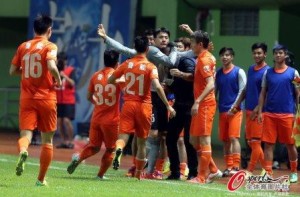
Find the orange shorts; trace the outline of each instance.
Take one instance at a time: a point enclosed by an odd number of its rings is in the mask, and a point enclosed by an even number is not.
[[[228,141],[230,137],[239,138],[240,136],[241,127],[242,119],[242,111],[240,111],[233,115],[230,115],[226,112],[220,113],[219,116],[219,136],[220,140],[224,141]]]
[[[91,124],[89,134],[90,144],[92,144],[94,146],[101,147],[102,143],[103,142],[106,148],[115,148],[115,144],[118,138],[119,125],[105,125],[98,123],[96,122],[98,121],[92,121]]]
[[[204,136],[211,136],[213,121],[216,109],[216,105],[200,105],[198,110],[198,114],[196,116],[192,116],[190,131],[190,135],[195,137]]]
[[[24,100],[20,100],[19,122],[20,131],[21,130],[34,130],[36,127],[39,131],[44,132],[52,132],[56,130],[57,128],[57,108],[56,101],[54,100],[42,100],[26,99],[22,99]]]
[[[146,139],[148,136],[151,126],[152,108],[152,104],[148,103],[143,103],[132,101],[125,101],[125,102],[122,109],[120,117],[120,131],[119,129],[120,134],[132,134],[134,131],[137,137]]]
[[[263,123],[258,123],[258,121],[256,117],[254,120],[251,120],[251,115],[252,111],[247,111],[246,114],[246,122],[245,127],[246,135],[246,139],[258,138],[261,139],[262,135]]]
[[[287,144],[294,144],[295,142],[293,137],[292,139],[292,135],[293,127],[294,117],[275,117],[269,116],[265,114],[264,116],[263,129],[262,141],[275,144],[277,139],[280,143]]]

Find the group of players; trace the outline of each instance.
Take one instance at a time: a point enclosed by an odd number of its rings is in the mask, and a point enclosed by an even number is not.
[[[106,171],[112,164],[114,169],[119,169],[122,153],[130,134],[134,133],[133,148],[133,167],[129,170],[130,175],[139,179],[162,179],[161,170],[167,154],[169,158],[171,171],[168,180],[179,180],[182,174],[177,145],[180,134],[183,130],[189,172],[187,180],[192,183],[202,184],[209,183],[223,176],[230,176],[239,171],[241,150],[239,142],[243,108],[241,104],[245,99],[246,121],[246,136],[252,152],[248,169],[250,173],[254,171],[256,163],[260,162],[268,176],[272,176],[273,147],[277,140],[287,146],[291,168],[290,183],[298,182],[297,169],[297,151],[294,140],[291,136],[298,97],[298,87],[291,82],[300,75],[296,70],[286,65],[287,49],[282,45],[277,45],[273,48],[274,66],[270,67],[266,63],[267,46],[263,43],[255,43],[252,47],[252,52],[255,63],[249,68],[247,78],[243,69],[233,64],[234,50],[225,46],[218,52],[223,66],[216,71],[216,59],[209,51],[212,46],[207,33],[200,30],[194,32],[185,24],[179,27],[191,35],[191,50],[181,52],[169,44],[170,32],[164,28],[157,29],[153,35],[135,37],[133,49],[127,48],[106,35],[104,27],[99,25],[98,34],[111,49],[104,52],[104,68],[96,72],[90,80],[87,99],[95,105],[90,126],[90,143],[78,154],[74,154],[67,170],[70,175],[84,159],[98,153],[103,142],[106,148],[97,177],[104,180]],[[35,38],[20,45],[12,61],[10,74],[21,74],[20,121],[21,137],[18,142],[20,154],[15,174],[22,175],[28,154],[27,150],[34,128],[38,127],[42,134],[42,149],[40,159],[40,171],[36,185],[41,186],[47,185],[45,175],[52,159],[53,151],[52,140],[56,125],[56,109],[54,85],[61,86],[61,80],[55,64],[57,48],[54,44],[48,41],[51,35],[52,20],[47,16],[38,16],[34,22]],[[219,111],[219,136],[224,144],[224,156],[226,168],[222,173],[212,159],[211,136],[213,121],[217,106]],[[118,66],[119,53],[132,57]],[[174,102],[172,107],[166,96],[167,91],[174,93]],[[122,90],[124,103],[119,113],[120,95]],[[144,174],[146,159],[148,159],[147,169]],[[261,147],[262,140],[265,144],[264,151]]]

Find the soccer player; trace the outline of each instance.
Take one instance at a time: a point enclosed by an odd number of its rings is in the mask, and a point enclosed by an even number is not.
[[[119,57],[119,53],[113,50],[106,50],[104,53],[104,68],[96,72],[92,77],[90,81],[87,95],[87,99],[95,106],[92,117],[89,135],[90,143],[84,147],[80,154],[74,154],[71,162],[67,169],[68,173],[71,174],[75,171],[76,167],[84,160],[99,152],[103,142],[107,150],[102,157],[100,169],[97,175],[98,179],[105,179],[104,175],[109,167],[111,166],[114,155],[115,145],[118,135],[119,119],[120,119],[119,115],[120,91],[121,87],[117,84],[108,84],[108,78],[111,76],[118,64]]]
[[[165,159],[157,159],[160,152],[162,158],[165,152],[165,148],[164,136],[167,129],[168,118],[167,115],[167,110],[163,102],[162,102],[154,89],[151,89],[151,96],[153,108],[153,115],[151,129],[149,136],[147,140],[147,147],[149,147],[148,158],[148,162],[147,173],[145,177],[149,179],[162,179],[162,173],[154,170],[156,162],[158,163],[157,166],[162,166]],[[172,48],[169,52],[170,47],[168,46],[169,42],[170,33],[167,29],[162,27],[154,31],[155,46],[149,46],[149,50],[146,55],[150,62],[153,62],[157,68],[159,76],[159,80],[162,85],[165,81],[167,73],[167,67],[173,64],[167,62],[168,59],[172,59],[165,55],[166,54],[172,55]],[[108,45],[120,52],[126,55],[131,56],[136,54],[136,50],[130,49],[113,40],[106,35],[104,27],[100,24],[98,28],[98,33],[105,41]],[[131,174],[134,168],[130,168]],[[164,56],[166,58],[161,58]],[[130,175],[130,172],[127,174]]]
[[[261,84],[263,75],[266,70],[271,67],[266,64],[265,60],[267,51],[267,45],[264,43],[254,43],[251,48],[252,50],[252,54],[255,64],[249,67],[247,75],[247,83],[246,87],[240,96],[238,100],[233,108],[231,108],[232,115],[236,109],[237,110],[243,100],[245,99],[246,121],[245,130],[246,128],[246,138],[249,145],[252,150],[248,167],[248,171],[252,173],[255,169],[255,165],[259,162],[263,165],[264,154],[261,145],[261,141],[263,124],[257,122],[257,116],[258,108],[257,108],[259,96],[261,89]]]
[[[269,69],[263,74],[262,87],[259,99],[258,112],[258,120],[261,124],[262,120],[263,105],[265,109],[263,124],[263,128],[262,141],[265,142],[264,151],[264,168],[268,175],[272,176],[273,149],[277,140],[281,143],[285,144],[287,148],[291,167],[290,182],[295,184],[298,180],[297,169],[297,150],[295,145],[295,141],[292,137],[293,124],[299,93],[298,89],[292,82],[295,77],[299,77],[298,71],[286,65],[285,60],[287,53],[287,48],[282,45],[276,45],[273,49],[274,63],[275,61],[274,67]]]
[[[137,138],[137,143],[136,170],[135,177],[141,180],[141,173],[144,167],[146,154],[146,149],[145,144],[151,125],[152,106],[151,103],[151,90],[150,92],[151,84],[155,88],[159,97],[160,97],[170,113],[171,118],[176,114],[175,110],[169,105],[163,89],[160,84],[158,78],[158,73],[156,67],[146,59],[146,55],[149,45],[147,37],[135,37],[135,50],[139,53],[133,58],[128,60],[118,67],[118,68],[109,79],[109,83],[115,83],[115,80],[123,75],[125,76],[124,104],[122,109],[120,123],[120,130],[118,140],[116,143],[116,155],[113,161],[114,168],[118,169],[120,165],[121,154],[124,147],[128,140],[128,135],[134,130]]]
[[[73,138],[73,129],[72,120],[74,120],[75,112],[75,105],[76,101],[75,90],[75,68],[72,66],[67,66],[67,56],[65,52],[60,52],[57,56],[57,66],[61,76],[62,82],[62,87],[56,89],[57,101],[58,130],[62,141],[63,142],[55,147],[59,148],[74,149]]]
[[[234,54],[234,50],[231,48],[224,47],[218,52],[222,62],[222,68],[219,69],[216,74],[216,94],[220,93],[219,94],[218,104],[219,112],[219,135],[220,139],[224,144],[224,157],[226,164],[226,168],[223,173],[223,176],[228,176],[233,174],[239,171],[240,161],[240,152],[241,150],[239,140],[240,136],[240,132],[242,120],[242,113],[240,105],[236,107],[236,102],[237,102],[239,96],[245,88],[246,82],[246,75],[244,70],[233,64]],[[236,111],[234,113],[230,113],[232,108],[235,107]]]
[[[18,141],[18,149],[20,153],[16,168],[16,175],[21,176],[24,170],[25,162],[28,156],[28,147],[31,142],[33,130],[36,128],[41,132],[42,144],[40,156],[40,167],[39,174],[37,179],[36,186],[46,186],[45,176],[53,156],[53,145],[52,140],[57,124],[56,97],[55,85],[61,86],[62,82],[56,66],[57,46],[53,43],[49,41],[52,33],[52,20],[49,16],[39,15],[34,19],[34,30],[35,36],[33,39],[23,43],[18,47],[17,51],[12,60],[11,66],[9,71],[10,75],[21,75],[21,88],[19,114],[20,137]]]
[[[198,176],[188,181],[188,182],[201,184],[208,183],[212,182],[215,178],[220,177],[222,173],[217,167],[214,162],[212,157],[211,142],[211,136],[213,120],[216,108],[216,104],[214,91],[214,81],[215,67],[216,61],[213,55],[207,50],[209,43],[209,37],[207,33],[200,30],[196,31],[192,34],[191,47],[194,53],[194,54],[198,55],[194,76],[194,102],[191,111],[192,118],[191,122],[190,135],[190,140],[192,144],[196,150],[198,154]],[[209,168],[210,173],[206,178],[206,173]]]

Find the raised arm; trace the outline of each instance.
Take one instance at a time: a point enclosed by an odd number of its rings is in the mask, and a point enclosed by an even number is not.
[[[103,39],[106,44],[120,53],[125,55],[129,57],[131,57],[137,54],[136,50],[126,47],[117,41],[113,39],[108,36],[107,35],[105,29],[102,24],[99,24],[98,29],[98,35]]]

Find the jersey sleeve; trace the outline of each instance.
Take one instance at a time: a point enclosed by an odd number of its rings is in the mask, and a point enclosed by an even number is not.
[[[266,70],[263,75],[262,80],[261,86],[262,88],[267,87],[267,83],[266,78],[267,70]]]
[[[47,49],[46,60],[49,61],[47,60],[52,60],[56,61],[57,59],[57,46],[55,44],[51,43],[51,44],[47,46],[48,51]]]
[[[21,55],[20,54],[22,45],[20,45],[17,50],[11,62],[11,64],[17,66],[17,67],[21,67]]]
[[[158,79],[158,71],[156,67],[156,65],[155,67],[152,63],[151,65],[151,69],[150,73],[151,71],[150,76],[151,80],[156,79]]]
[[[211,60],[208,58],[203,58],[196,64],[198,64],[197,67],[199,68],[197,68],[200,72],[203,77],[206,78],[213,76],[214,76],[214,75],[213,71],[214,72],[211,67],[211,64],[213,64],[212,60]]]
[[[94,93],[94,83],[95,73],[90,80],[88,88],[88,90],[90,93]]]

